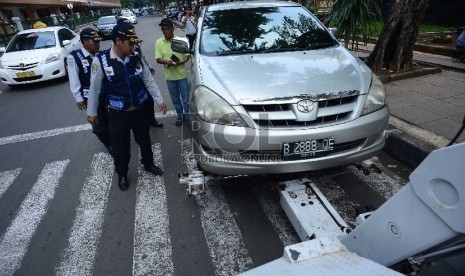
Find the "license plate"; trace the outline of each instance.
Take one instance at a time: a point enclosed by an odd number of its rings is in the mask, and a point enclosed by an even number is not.
[[[16,73],[17,78],[22,78],[33,77],[35,76],[35,72],[33,71],[26,71],[24,72],[20,72]]]
[[[313,140],[299,141],[300,142],[283,143],[281,150],[282,158],[284,160],[288,160],[305,159],[319,156],[318,153],[332,151],[334,148],[335,140],[334,136],[329,138],[326,138]]]

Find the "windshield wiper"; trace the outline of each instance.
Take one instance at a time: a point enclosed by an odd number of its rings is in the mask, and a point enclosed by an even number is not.
[[[280,48],[271,48],[259,51],[261,52],[259,53],[270,53],[283,52],[294,51],[298,51],[305,50],[304,48],[294,47],[284,47]]]
[[[233,55],[242,54],[260,53],[262,52],[259,50],[235,50],[237,51],[232,51],[216,52],[216,55],[219,56]]]
[[[309,46],[304,49],[309,50],[321,49],[330,47],[335,46],[335,43],[333,42],[323,42],[319,43],[313,43],[309,45]]]

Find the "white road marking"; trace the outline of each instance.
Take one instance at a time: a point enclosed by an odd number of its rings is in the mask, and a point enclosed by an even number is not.
[[[70,161],[65,160],[48,163],[44,168],[39,176],[37,181],[22,203],[16,216],[4,234],[0,239],[0,275],[12,275],[20,266],[29,244],[40,222],[47,211],[50,202],[53,198],[57,187],[66,167]]]
[[[136,190],[136,200],[134,242],[133,269],[133,275],[174,275],[174,265],[172,259],[172,254],[166,193],[164,179],[146,172],[139,162],[139,177]],[[157,143],[153,147],[155,165],[163,169],[163,164],[161,152],[161,145]]]
[[[0,198],[2,197],[5,192],[13,182],[19,174],[21,172],[21,168],[19,168],[17,169],[8,171],[0,172]]]
[[[62,128],[60,128],[49,130],[31,133],[16,135],[5,137],[0,138],[0,145],[3,145],[16,143],[31,140],[50,137],[64,134],[82,131],[88,130],[92,128],[90,124],[82,124],[84,125],[79,125]]]
[[[155,113],[155,117],[156,119],[169,117],[176,116],[177,116],[177,114],[175,110],[170,110],[165,114],[164,114],[161,112],[157,112]]]
[[[0,146],[3,145],[10,144],[27,141],[37,139],[51,137],[69,133],[79,132],[80,131],[84,131],[92,129],[91,124],[82,124],[84,125],[79,125],[61,128],[30,133],[16,135],[5,137],[0,138]],[[161,112],[157,112],[155,116],[157,119],[169,117],[176,116],[176,110],[169,110],[164,116]]]
[[[253,262],[243,241],[241,232],[227,203],[223,191],[217,185],[206,183],[206,194],[195,196],[200,212],[201,224],[204,230],[204,233],[215,270],[215,275],[235,275],[239,273],[244,272],[252,268]],[[183,154],[187,157],[192,150],[191,140],[187,139],[182,141]],[[195,159],[191,158],[187,158],[187,166],[190,170],[195,167]]]
[[[273,198],[272,192],[264,187],[257,186],[253,186],[252,189],[261,206],[265,213],[268,219],[277,233],[283,245],[286,246],[298,243],[300,242],[300,240],[292,225],[281,207],[279,200],[279,196],[277,192],[275,193],[277,198]]]
[[[358,176],[362,181],[370,186],[375,191],[386,199],[390,198],[402,188],[402,186],[399,182],[401,183],[400,178],[396,181],[383,173],[379,173],[373,172],[366,176],[361,170],[359,170],[353,166],[348,166],[349,169],[353,174]],[[381,166],[378,163],[377,166]]]
[[[334,208],[341,216],[345,222],[350,226],[348,227],[354,228],[356,224],[355,219],[355,208],[359,206],[358,204],[350,200],[348,196],[345,192],[336,182],[329,178],[320,178],[315,180],[315,184],[320,190],[328,200]]]
[[[63,252],[60,265],[56,269],[56,275],[92,275],[97,249],[98,243],[102,233],[104,218],[104,214],[106,209],[114,168],[112,157],[106,153],[99,153],[94,155],[90,170],[90,175],[85,182],[80,195],[80,199],[73,225],[71,229],[70,236],[67,247]]]

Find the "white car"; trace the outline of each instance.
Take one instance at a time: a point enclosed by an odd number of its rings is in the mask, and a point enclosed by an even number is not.
[[[135,14],[133,12],[129,11],[126,11],[121,13],[121,18],[125,18],[126,19],[132,24],[137,24],[137,18]]]
[[[69,29],[64,27],[46,27],[48,28],[32,29],[22,31],[15,35],[6,47],[0,48],[0,52],[4,52],[0,59],[0,77],[2,82],[10,86],[18,85],[49,80],[66,76],[66,59],[71,51],[81,48],[81,43],[77,34]]]

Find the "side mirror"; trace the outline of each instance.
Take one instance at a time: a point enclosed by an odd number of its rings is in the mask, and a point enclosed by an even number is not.
[[[339,39],[339,32],[338,28],[328,28],[330,32],[333,36],[334,38]]]
[[[185,40],[188,40],[186,39],[177,37],[179,38],[173,38],[171,45],[171,49],[175,52],[183,54],[190,54],[192,53],[189,48],[189,42]]]
[[[98,25],[95,23],[92,24],[96,27]]]
[[[0,47],[0,53],[2,53],[6,52],[6,47]]]
[[[62,43],[63,46],[66,46],[71,44],[71,41],[69,40],[64,40]]]

